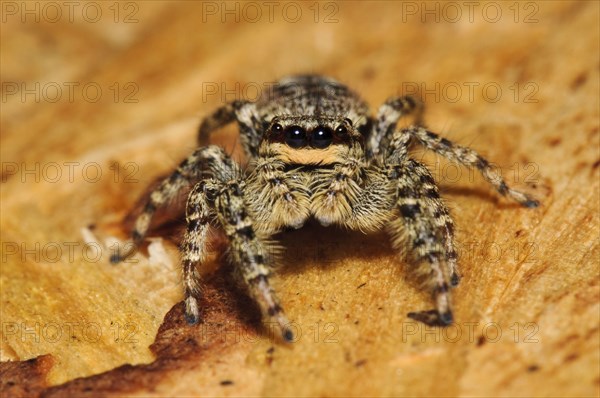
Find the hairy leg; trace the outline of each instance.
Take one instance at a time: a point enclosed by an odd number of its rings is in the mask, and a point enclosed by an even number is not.
[[[256,113],[255,104],[247,101],[234,101],[220,107],[202,120],[198,132],[198,143],[200,147],[209,145],[209,139],[212,132],[234,121],[237,121],[240,129],[240,138],[246,154],[253,157],[257,155],[262,135],[262,131],[264,127],[259,117]]]
[[[499,172],[484,158],[472,149],[455,144],[448,140],[420,126],[411,126],[411,127],[401,130],[400,134],[409,137],[414,137],[426,147],[431,150],[451,160],[469,167],[474,167],[478,169],[486,181],[490,183],[501,195],[509,197],[523,206],[533,208],[539,206],[539,202],[530,196],[517,190],[510,188],[506,183]]]
[[[251,216],[251,212],[244,199],[245,184],[241,179],[223,182],[218,190],[211,194],[215,197],[214,204],[217,217],[230,241],[230,253],[236,272],[246,285],[251,296],[259,306],[264,317],[275,323],[279,326],[283,340],[288,342],[293,341],[294,337],[282,308],[269,281],[271,270],[270,263],[273,256],[273,248],[269,247],[266,237],[258,236],[254,221]]]
[[[212,147],[211,156],[207,157],[206,163],[213,178],[204,185],[203,191],[208,202],[212,204],[216,218],[230,241],[230,252],[235,271],[242,279],[246,285],[251,296],[258,304],[265,318],[278,324],[281,332],[282,338],[287,341],[293,340],[293,334],[289,328],[289,323],[269,282],[273,252],[268,245],[266,236],[258,234],[252,210],[248,206],[245,194],[246,185],[244,174],[236,163],[220,147]]]
[[[198,129],[198,146],[201,147],[208,146],[210,142],[210,136],[212,132],[234,121],[236,118],[235,108],[236,110],[235,102],[228,103],[218,108],[212,113],[204,117]]]
[[[390,140],[396,129],[397,122],[404,116],[415,115],[414,123],[420,123],[423,110],[423,106],[421,102],[410,96],[388,98],[385,103],[381,105],[377,112],[377,115],[374,121],[372,134],[369,136],[367,144],[367,158],[379,156],[384,156],[390,144]]]
[[[200,276],[196,268],[197,263],[202,263],[206,258],[207,250],[206,245],[211,213],[206,193],[206,187],[216,186],[216,181],[212,180],[203,181],[195,185],[188,197],[186,212],[186,218],[187,228],[183,239],[180,245],[180,249],[183,274],[184,297],[185,307],[185,314],[187,322],[191,324],[196,324],[199,320],[199,311],[197,299],[201,289]]]
[[[459,279],[456,267],[457,256],[454,244],[453,232],[454,228],[453,223],[447,208],[440,198],[438,189],[428,169],[423,165],[412,159],[407,159],[401,163],[388,168],[390,181],[395,181],[398,217],[388,224],[388,230],[391,234],[394,247],[402,250],[405,243],[409,243],[412,260],[419,265],[418,271],[424,279],[427,286],[432,293],[436,304],[436,310],[413,313],[409,313],[409,317],[431,325],[443,326],[452,323],[453,319],[451,306],[450,288],[458,284]]]
[[[142,212],[136,219],[133,230],[131,232],[131,240],[126,244],[127,248],[124,252],[120,251],[111,256],[111,263],[117,263],[122,261],[136,252],[139,246],[143,240],[149,228],[153,215],[159,207],[163,206],[173,199],[182,189],[206,174],[228,178],[222,175],[227,165],[220,165],[221,160],[224,153],[222,149],[216,146],[209,146],[197,149],[194,153],[184,160],[172,174],[161,182],[157,188],[151,193],[147,202]],[[231,163],[232,161],[228,157],[223,161]]]

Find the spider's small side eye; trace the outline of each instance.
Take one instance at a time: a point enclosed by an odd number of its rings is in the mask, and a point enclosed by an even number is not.
[[[287,145],[293,148],[299,148],[307,145],[307,140],[305,131],[302,127],[298,126],[290,126],[285,129],[285,141]]]
[[[335,133],[339,136],[342,136],[347,134],[348,130],[347,130],[346,126],[342,125],[340,125],[335,129]]]
[[[346,118],[344,119],[346,123],[350,126],[354,125],[353,124],[352,120],[350,118]]]
[[[318,126],[313,130],[311,143],[313,147],[322,149],[328,147],[331,143],[333,139],[333,133],[331,129],[327,127],[322,126]]]
[[[272,125],[271,129],[272,133],[279,134],[282,132],[283,132],[283,128],[280,123],[276,123]]]

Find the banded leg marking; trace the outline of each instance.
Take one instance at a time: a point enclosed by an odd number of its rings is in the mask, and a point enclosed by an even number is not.
[[[530,196],[517,190],[510,188],[502,177],[500,173],[493,168],[488,161],[472,149],[455,144],[448,140],[422,127],[416,126],[412,126],[400,132],[415,137],[424,145],[429,149],[453,161],[455,161],[468,167],[473,167],[477,168],[487,182],[491,184],[501,195],[506,196],[526,207],[533,208],[538,207],[540,203]]]
[[[187,228],[183,239],[180,246],[183,278],[185,309],[185,315],[186,319],[189,324],[194,324],[199,322],[200,317],[197,298],[201,291],[200,275],[197,270],[196,265],[205,261],[207,253],[207,241],[210,217],[210,208],[205,191],[206,185],[215,185],[214,181],[202,182],[195,185],[188,198],[186,210],[186,216]]]
[[[250,294],[258,304],[264,316],[276,322],[279,326],[282,338],[289,343],[294,337],[289,327],[289,322],[285,316],[273,289],[269,284],[270,268],[268,264],[269,255],[267,246],[262,238],[257,236],[253,221],[249,214],[249,210],[244,201],[244,195],[243,191],[245,186],[242,181],[231,181],[225,184],[215,200],[217,215],[230,241],[231,249],[231,256],[237,271],[247,286]]]
[[[390,144],[390,140],[393,136],[395,131],[397,122],[404,116],[415,115],[414,123],[419,123],[422,115],[423,107],[421,102],[410,96],[390,97],[378,110],[376,118],[373,127],[373,132],[369,138],[367,145],[367,157],[369,158],[380,155],[385,153]]]
[[[400,218],[391,222],[390,227],[394,246],[399,249],[404,241],[402,237],[402,231],[406,230],[410,241],[411,251],[414,255],[414,261],[420,264],[420,271],[426,278],[436,304],[436,310],[413,313],[409,313],[409,317],[431,325],[443,326],[451,324],[453,320],[451,304],[450,288],[458,284],[457,259],[453,235],[454,225],[447,208],[440,198],[438,189],[429,170],[423,165],[413,159],[408,159],[401,164],[390,168],[390,178],[397,180],[397,204]]]
[[[149,200],[146,204],[143,211],[136,220],[131,235],[131,240],[127,243],[128,249],[124,252],[118,252],[112,255],[110,261],[114,264],[122,261],[135,253],[146,235],[149,228],[153,216],[157,209],[163,206],[173,199],[184,188],[194,181],[199,179],[205,174],[212,174],[217,178],[224,179],[233,178],[229,171],[233,168],[231,159],[228,158],[220,147],[216,146],[209,146],[198,149],[191,155],[183,161],[171,175],[161,182],[157,189],[150,194]]]

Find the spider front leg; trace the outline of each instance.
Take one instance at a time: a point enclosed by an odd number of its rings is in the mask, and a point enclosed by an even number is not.
[[[127,244],[128,248],[125,252],[119,251],[111,256],[110,261],[114,264],[121,262],[135,253],[143,240],[150,226],[151,220],[157,209],[168,203],[180,193],[183,188],[187,186],[193,181],[201,177],[205,162],[209,162],[220,149],[214,146],[200,148],[182,162],[172,174],[161,182],[157,189],[152,192],[142,212],[135,221],[130,240]]]
[[[236,117],[235,109],[240,106],[238,102],[231,102],[233,103],[228,103],[218,108],[202,120],[198,130],[198,146],[202,147],[209,145],[210,136],[212,132],[234,121]]]
[[[389,141],[396,129],[397,122],[404,116],[414,115],[415,123],[420,123],[423,110],[423,106],[421,102],[410,96],[390,97],[378,110],[377,115],[374,121],[372,134],[368,137],[366,152],[368,158],[385,154],[390,143]]]
[[[412,159],[405,159],[401,162],[388,167],[388,178],[396,184],[396,200],[399,217],[389,223],[388,230],[392,236],[392,242],[397,249],[401,249],[405,242],[404,237],[407,233],[411,252],[414,261],[418,263],[420,274],[425,277],[426,284],[432,293],[436,304],[436,309],[428,311],[408,313],[408,316],[429,325],[444,326],[451,324],[453,320],[450,289],[458,284],[459,278],[456,267],[457,254],[455,249],[453,232],[454,226],[448,210],[440,198],[438,189],[429,170],[423,165]]]
[[[394,146],[388,141],[399,138],[405,142],[401,156],[407,156],[409,139],[414,137],[427,148],[434,151],[451,160],[469,167],[476,167],[485,179],[503,196],[508,196],[523,206],[533,208],[539,206],[539,201],[526,194],[511,188],[505,182],[500,173],[493,168],[488,161],[472,149],[458,145],[418,125],[422,114],[423,106],[409,95],[405,97],[394,97],[387,100],[379,109],[376,123],[368,143],[368,152],[374,155],[387,153],[388,144]],[[401,117],[410,114],[416,114],[415,125],[401,130],[398,135],[395,131],[396,124]],[[396,150],[400,148],[396,146]]]
[[[214,112],[203,119],[198,130],[198,144],[202,147],[208,145],[210,136],[213,131],[226,125],[234,121],[238,121],[240,132],[241,142],[246,154],[252,157],[257,155],[259,146],[264,128],[260,118],[257,114],[255,104],[247,101],[233,101],[218,108]]]
[[[200,275],[196,268],[196,264],[204,262],[207,253],[206,246],[210,217],[210,206],[208,201],[206,192],[210,190],[215,184],[214,180],[202,181],[194,186],[188,197],[186,209],[186,218],[187,228],[183,239],[180,245],[181,258],[183,274],[184,295],[185,309],[185,316],[188,323],[193,324],[199,322],[199,311],[197,297],[201,290]]]
[[[250,209],[247,205],[244,194],[245,184],[242,179],[238,178],[220,182],[219,187],[213,190],[211,194],[214,198],[214,206],[217,217],[230,243],[230,255],[235,268],[235,272],[240,276],[246,285],[251,296],[259,306],[264,317],[278,323],[283,341],[292,342],[295,337],[289,327],[289,323],[269,282],[271,270],[269,263],[273,253],[269,253],[269,248],[265,238],[258,235]],[[241,173],[238,168],[233,174]]]
[[[525,207],[534,208],[539,206],[539,201],[524,193],[509,187],[500,174],[488,161],[472,149],[455,144],[448,140],[420,126],[411,126],[408,128],[401,130],[401,133],[416,138],[429,149],[438,153],[452,161],[455,161],[468,167],[473,167],[477,168],[487,182],[491,184],[501,195],[509,197],[520,204]]]
[[[195,262],[203,260],[203,243],[205,239],[208,207],[214,215],[230,241],[230,255],[236,272],[247,286],[251,296],[258,304],[265,318],[271,319],[279,325],[282,337],[286,341],[292,341],[294,337],[289,327],[289,323],[269,282],[271,253],[266,242],[266,238],[257,234],[252,209],[248,206],[244,193],[246,187],[244,174],[236,163],[221,148],[214,146],[206,148],[210,155],[205,158],[207,168],[213,178],[201,182],[195,186],[189,197],[187,214],[188,228],[182,247],[182,253],[186,302],[186,316],[188,321],[195,322],[198,318],[197,302],[193,296],[199,289],[198,277],[194,269]]]

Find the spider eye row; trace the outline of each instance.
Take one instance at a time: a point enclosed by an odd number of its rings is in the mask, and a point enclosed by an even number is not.
[[[282,136],[284,142],[289,146],[293,148],[301,148],[306,146],[310,146],[314,148],[321,149],[328,147],[333,142],[334,136],[344,136],[347,132],[347,128],[343,125],[339,125],[334,131],[330,128],[326,126],[318,126],[307,132],[302,126],[292,125],[285,128],[278,123],[274,123],[271,129],[272,133],[276,135]]]

